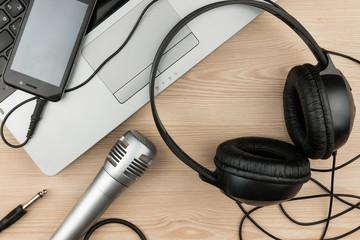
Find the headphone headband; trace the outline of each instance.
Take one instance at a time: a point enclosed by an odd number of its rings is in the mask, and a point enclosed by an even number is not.
[[[315,57],[322,68],[326,68],[329,61],[323,51],[310,34],[297,20],[280,7],[267,3],[257,1],[241,0],[229,0],[227,1],[217,2],[202,7],[189,14],[176,24],[163,40],[155,56],[152,67],[150,77],[150,101],[153,117],[157,128],[164,141],[173,153],[182,161],[191,168],[199,173],[203,180],[212,182],[215,181],[215,176],[212,171],[211,171],[195,161],[178,146],[168,133],[161,121],[158,114],[155,103],[155,80],[157,73],[156,71],[160,63],[160,61],[168,45],[178,32],[187,24],[197,17],[211,10],[224,6],[236,4],[241,4],[256,7],[265,10],[278,18],[294,30],[297,34],[307,45]]]

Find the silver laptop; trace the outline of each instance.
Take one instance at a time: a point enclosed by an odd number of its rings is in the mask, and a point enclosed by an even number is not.
[[[192,11],[202,6],[215,1],[209,0],[160,0],[149,9],[135,34],[126,47],[99,72],[90,83],[76,91],[65,94],[60,102],[48,103],[34,136],[24,148],[29,156],[46,175],[52,176],[58,173],[95,144],[149,101],[149,93],[148,83],[151,64],[158,47],[169,30],[183,17]],[[263,11],[250,7],[233,5],[214,10],[196,19],[180,32],[169,47],[158,70],[156,92],[160,93],[238,31],[259,15]],[[82,82],[115,50],[119,47],[127,36],[141,12],[151,0],[131,0],[113,14],[87,35],[83,40],[70,81],[70,87],[77,85]],[[13,114],[7,123],[7,127],[16,139],[20,142],[24,142],[30,116],[34,107],[34,103],[28,103]],[[0,114],[1,120],[10,109],[20,102],[31,96],[21,91],[16,91],[0,104],[2,110],[5,114]],[[150,115],[148,120],[153,121]]]

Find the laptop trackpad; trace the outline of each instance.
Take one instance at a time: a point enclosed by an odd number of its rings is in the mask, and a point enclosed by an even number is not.
[[[160,1],[152,6],[145,15],[138,28],[131,39],[123,50],[109,62],[105,65],[98,75],[110,90],[122,104],[126,101],[138,91],[149,83],[149,71],[154,57],[159,46],[166,35],[175,24],[181,19],[172,6],[166,1]],[[82,54],[94,70],[110,55],[119,48],[126,38],[144,8],[150,1],[144,1],[137,6],[86,46],[82,49]],[[158,70],[159,75],[192,49],[199,43],[194,35],[189,28],[185,27],[173,40],[166,52]]]

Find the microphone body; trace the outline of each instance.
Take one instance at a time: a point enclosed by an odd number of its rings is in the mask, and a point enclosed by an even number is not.
[[[115,145],[110,152],[103,166],[89,187],[55,233],[50,240],[78,240],[96,221],[110,205],[120,194],[124,190],[137,180],[146,170],[152,163],[156,153],[156,147],[146,138],[136,131],[128,131]]]

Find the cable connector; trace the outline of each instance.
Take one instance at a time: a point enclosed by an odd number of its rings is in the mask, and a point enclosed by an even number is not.
[[[23,216],[27,213],[26,209],[36,201],[41,198],[47,193],[47,189],[45,189],[41,192],[40,192],[36,195],[28,202],[24,205],[24,206],[20,204],[8,214],[0,221],[0,232],[6,229],[16,222]]]
[[[14,148],[20,148],[26,145],[34,133],[37,125],[41,118],[41,115],[43,111],[43,109],[47,101],[47,100],[40,98],[36,97],[32,97],[20,103],[10,110],[4,118],[2,122],[1,123],[0,130],[0,134],[1,138],[7,146]],[[32,101],[36,99],[37,100],[36,105],[33,112],[26,137],[26,139],[23,143],[16,145],[12,144],[5,139],[4,130],[5,124],[10,115],[16,110],[20,107],[27,103]]]
[[[29,139],[32,137],[34,133],[38,123],[40,121],[42,112],[47,100],[41,98],[37,98],[36,106],[35,107],[33,113],[31,117],[31,121],[29,125],[28,132],[26,137]]]

